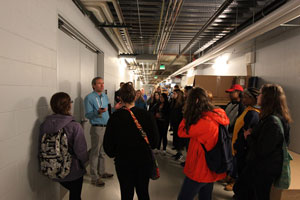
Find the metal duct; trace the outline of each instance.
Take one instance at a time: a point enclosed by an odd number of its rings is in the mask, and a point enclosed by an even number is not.
[[[114,33],[113,31],[112,33],[110,28],[104,28],[104,29],[109,36],[112,40],[119,50],[119,51],[126,52],[122,45],[120,41]],[[93,13],[99,22],[104,23],[105,21],[105,19],[103,15],[102,10],[99,9],[101,8],[96,7],[92,7],[86,6],[87,9]]]

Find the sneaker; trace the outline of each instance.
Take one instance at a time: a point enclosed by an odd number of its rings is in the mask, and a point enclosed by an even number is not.
[[[183,155],[180,155],[178,159],[177,160],[181,162],[185,161],[184,160]]]
[[[181,162],[180,164],[183,168],[185,165],[185,161],[183,162]]]
[[[166,154],[166,150],[162,150],[161,153],[164,157]]]
[[[180,155],[181,154],[177,153],[174,155],[171,156],[176,159],[176,158],[180,156]]]
[[[105,185],[105,183],[99,178],[100,179],[92,180],[91,179],[91,184],[92,184],[98,187],[101,187]]]
[[[227,184],[224,189],[224,190],[229,191],[233,191],[234,182]]]
[[[113,174],[105,173],[101,175],[101,178],[109,178],[113,177]]]
[[[182,159],[183,157],[184,156],[180,153],[177,153],[175,159],[176,160]]]

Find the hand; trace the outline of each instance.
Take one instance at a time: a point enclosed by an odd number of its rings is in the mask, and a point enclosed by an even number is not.
[[[99,115],[100,114],[107,111],[107,108],[99,108],[98,111]]]
[[[247,129],[249,130],[245,130],[244,133],[244,138],[247,139],[248,135],[250,135],[252,131],[252,129]]]
[[[116,110],[119,109],[124,106],[122,102],[121,101],[117,103],[117,105],[116,103],[114,107]]]

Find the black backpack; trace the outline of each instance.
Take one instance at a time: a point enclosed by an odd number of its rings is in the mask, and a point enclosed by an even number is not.
[[[218,174],[226,172],[232,172],[233,164],[233,159],[231,145],[231,138],[229,137],[229,133],[227,129],[227,128],[220,124],[219,129],[218,140],[215,146],[209,151],[206,150],[205,145],[201,144],[205,152],[205,156],[207,165],[210,170],[215,172]]]

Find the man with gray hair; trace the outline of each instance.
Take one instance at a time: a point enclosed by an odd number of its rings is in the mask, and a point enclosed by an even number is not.
[[[105,172],[105,157],[104,159],[105,153],[103,147],[103,139],[106,127],[107,122],[109,118],[108,107],[109,101],[107,96],[104,92],[104,82],[103,78],[99,77],[95,77],[92,81],[92,87],[94,91],[86,96],[84,100],[85,110],[85,117],[88,118],[92,126],[90,131],[91,139],[91,149],[89,158],[90,166],[91,183],[97,186],[104,186],[105,184],[101,178],[109,178],[114,175],[109,173]]]

